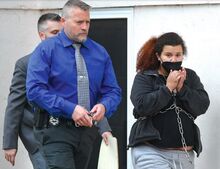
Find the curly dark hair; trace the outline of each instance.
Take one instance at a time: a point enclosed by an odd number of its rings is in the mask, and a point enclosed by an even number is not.
[[[159,68],[160,63],[156,55],[156,54],[161,55],[164,46],[167,45],[175,46],[177,45],[181,45],[183,50],[183,54],[186,55],[187,51],[185,44],[185,43],[183,40],[177,33],[173,32],[170,32],[163,34],[157,38],[158,37],[151,37],[140,49],[137,55],[137,59],[136,70],[138,72],[142,72],[145,70],[150,70],[148,69],[154,70]]]

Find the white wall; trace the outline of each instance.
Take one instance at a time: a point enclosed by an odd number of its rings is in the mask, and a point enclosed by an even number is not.
[[[128,131],[133,122],[132,111],[132,106],[129,98],[130,90],[135,72],[136,53],[145,41],[152,36],[156,35],[169,31],[175,31],[182,35],[186,42],[188,49],[188,54],[187,58],[184,62],[185,66],[192,68],[197,72],[210,96],[211,104],[206,114],[199,117],[196,121],[201,130],[204,150],[200,157],[196,161],[196,169],[208,169],[206,168],[216,169],[220,169],[220,163],[218,160],[220,157],[219,131],[220,125],[218,122],[220,119],[220,115],[218,114],[220,99],[219,100],[220,90],[220,71],[218,70],[220,58],[219,53],[220,35],[219,31],[220,23],[220,5],[213,5],[206,4],[202,5],[166,6],[154,6],[130,7],[134,10],[129,10],[130,14],[127,15],[129,19],[128,47]],[[38,18],[41,14],[40,10],[36,9],[28,10],[7,10],[0,7],[0,58],[0,140],[0,144],[2,143],[3,127],[4,112],[6,105],[7,97],[15,61],[19,58],[32,51],[39,41],[36,28],[36,23]],[[19,149],[15,169],[31,169],[31,164],[27,157],[27,153],[19,141]],[[11,169],[8,163],[4,160],[3,151],[0,151],[0,169]],[[112,9],[109,8],[101,10],[107,10],[111,11]],[[128,164],[128,169],[131,169],[131,165]],[[118,13],[120,16],[120,8],[118,8]],[[102,13],[99,17],[103,17]],[[130,164],[130,157],[128,162]]]

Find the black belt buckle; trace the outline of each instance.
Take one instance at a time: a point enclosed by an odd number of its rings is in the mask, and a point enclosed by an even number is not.
[[[53,125],[54,126],[58,126],[60,122],[58,117],[56,117],[50,116],[49,119],[49,124]]]

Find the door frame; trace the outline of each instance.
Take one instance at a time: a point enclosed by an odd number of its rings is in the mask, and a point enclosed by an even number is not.
[[[135,67],[136,59],[136,55],[134,52],[134,12],[133,8],[95,8],[90,11],[91,19],[112,19],[123,18],[127,19],[127,144],[128,142],[128,138],[130,133],[130,129],[134,121],[133,115],[132,111],[133,107],[130,101],[130,90],[133,82],[133,78],[135,75]],[[132,168],[130,152],[130,151],[131,150],[127,151],[127,169]]]

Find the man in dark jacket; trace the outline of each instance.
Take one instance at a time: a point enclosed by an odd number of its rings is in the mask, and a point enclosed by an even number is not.
[[[26,77],[28,61],[31,55],[27,55],[18,60],[16,63],[10,88],[10,92],[8,98],[8,102],[5,113],[4,128],[3,145],[3,149],[5,152],[5,159],[13,165],[15,164],[15,158],[17,153],[18,145],[18,136],[20,137],[24,145],[28,152],[30,158],[32,162],[34,169],[46,169],[46,164],[44,159],[42,155],[39,150],[40,145],[34,136],[33,131],[33,115],[31,112],[31,108],[26,98]],[[60,21],[61,17],[59,15],[52,13],[48,13],[41,16],[38,21],[38,33],[41,40],[45,40],[47,38],[54,36],[61,30],[62,26]]]

